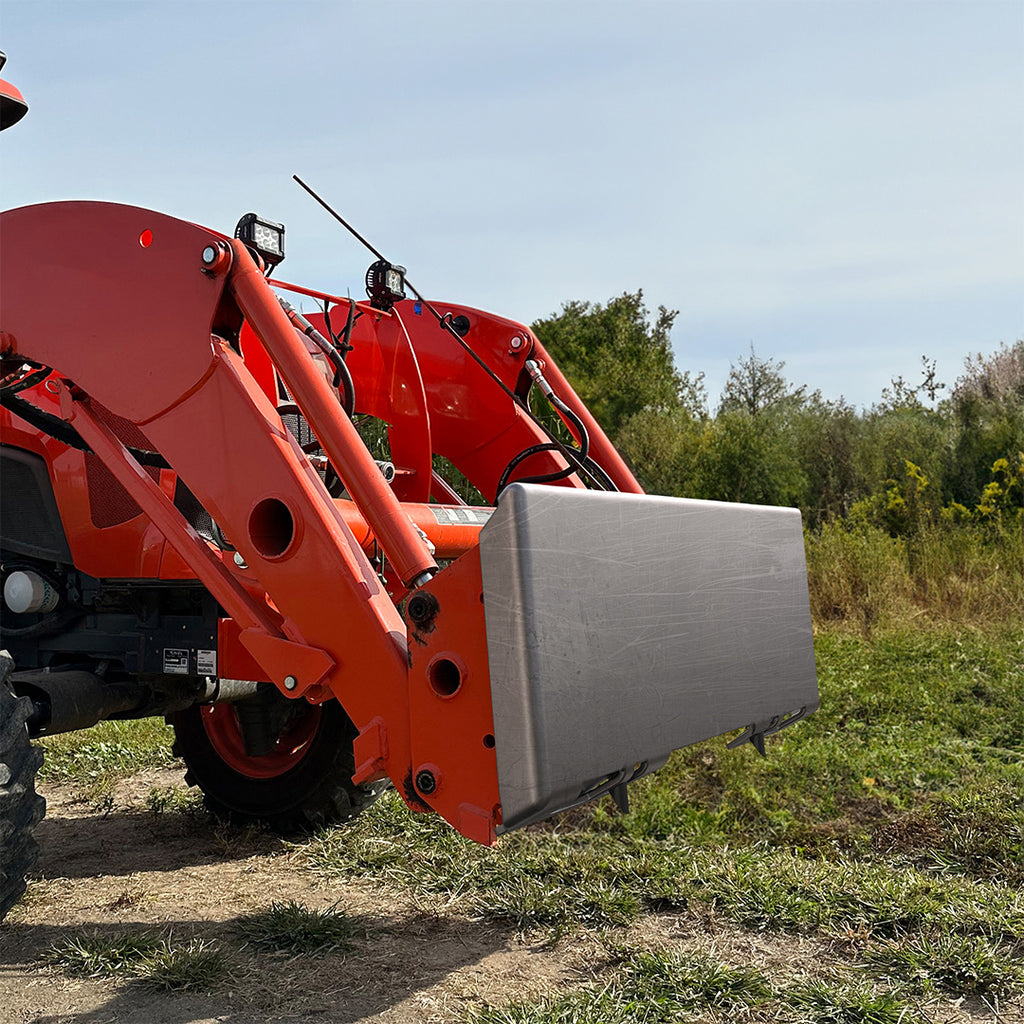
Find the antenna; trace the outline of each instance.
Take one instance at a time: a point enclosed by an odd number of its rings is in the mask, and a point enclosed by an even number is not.
[[[297,175],[293,174],[293,179],[347,230],[373,254],[380,260],[387,262],[387,258],[353,227],[317,193]],[[458,337],[457,333],[454,328],[450,326],[450,316],[446,319],[434,307],[412,284],[406,276],[404,283],[413,293],[429,310],[445,328]]]
[[[441,328],[451,335],[454,339],[511,400],[514,404],[523,409],[550,440],[546,447],[558,450],[569,464],[569,469],[543,479],[557,479],[575,472],[582,477],[584,473],[604,488],[604,483],[596,478],[587,465],[587,442],[583,443],[582,454],[564,445],[532,411],[527,403],[511,390],[462,337],[465,332],[456,327],[450,312],[443,315],[405,278],[404,282],[420,302],[424,304],[437,320]],[[352,235],[380,260],[388,262],[385,257],[318,194],[295,173],[292,178]],[[586,438],[586,428],[576,415],[559,402],[560,407],[566,410],[581,433],[581,438]],[[506,472],[516,465],[515,459]],[[527,449],[531,453],[537,449]]]

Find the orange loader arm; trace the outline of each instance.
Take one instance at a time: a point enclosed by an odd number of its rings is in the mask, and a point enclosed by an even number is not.
[[[41,439],[8,408],[2,413],[7,436],[81,480],[83,458],[97,458],[145,516],[101,528],[93,513],[62,506],[60,515],[96,526],[67,535],[75,566],[100,578],[198,579],[221,608],[217,645],[221,679],[271,681],[286,697],[320,704],[336,697],[356,728],[354,783],[390,778],[411,809],[438,812],[463,835],[480,842],[610,791],[624,807],[626,784],[662,765],[672,749],[742,726],[753,743],[814,711],[817,696],[799,512],[647,496],[528,327],[465,307],[444,307],[465,329],[444,331],[411,300],[384,309],[360,305],[347,367],[358,383],[354,411],[387,422],[395,476],[389,483],[373,459],[309,344],[310,332],[331,331],[323,315],[296,322],[245,245],[206,228],[136,207],[67,201],[0,213],[0,357],[7,366],[37,365],[55,372],[26,396],[75,430],[92,454],[62,450],[51,434]],[[534,385],[556,392],[569,432],[589,438],[575,453],[557,444],[529,411],[528,393]],[[435,471],[435,455],[447,457],[497,508],[466,507]],[[176,506],[175,478],[181,481],[227,540],[218,545],[200,535]],[[279,400],[301,412],[327,463],[316,467],[285,424]],[[350,301],[305,290],[341,312],[357,312]],[[348,497],[332,497],[322,474],[335,473]]]
[[[253,327],[402,583],[422,586],[438,571],[428,544],[406,514],[308,354],[245,246],[203,228],[142,209],[100,203],[58,203],[3,213],[2,351],[60,371],[60,410],[237,624],[240,644],[284,694],[319,702],[337,696],[360,732],[355,744],[357,782],[389,776],[412,807],[438,811],[462,832],[483,843],[492,842],[500,814],[486,658],[481,659],[480,567],[472,552],[428,587],[438,605],[427,630],[410,632],[337,505],[232,346],[244,319]],[[136,424],[222,528],[247,565],[246,570],[198,536],[98,414],[96,404]],[[85,260],[76,242],[102,238]]]

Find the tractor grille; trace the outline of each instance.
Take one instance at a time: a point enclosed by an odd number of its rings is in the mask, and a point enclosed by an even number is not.
[[[141,514],[141,509],[120,484],[98,456],[89,452],[85,457],[91,521],[98,530],[119,525],[132,519]],[[137,449],[152,450],[152,445],[143,432],[132,422],[117,415],[94,400],[90,404],[98,419],[110,428],[124,445]],[[155,467],[145,467],[146,471],[155,481],[159,480],[159,469]]]
[[[297,410],[289,409],[280,413],[282,422],[301,447],[308,451],[314,450],[308,446],[316,445],[316,450],[319,451],[319,444],[305,416]]]
[[[0,541],[5,549],[19,554],[68,563],[72,561],[44,460],[40,457],[22,450],[4,446],[0,451]]]
[[[175,485],[174,504],[195,531],[206,540],[216,542],[214,534],[214,520],[179,477]]]

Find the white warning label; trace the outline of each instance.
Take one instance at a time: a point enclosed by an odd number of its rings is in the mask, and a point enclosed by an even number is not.
[[[493,513],[493,508],[467,506],[431,505],[429,507],[439,525],[485,525]]]
[[[164,648],[163,653],[163,672],[166,674],[189,674],[189,649]]]
[[[203,650],[201,649],[197,651],[197,675],[217,676],[217,654],[216,650]]]

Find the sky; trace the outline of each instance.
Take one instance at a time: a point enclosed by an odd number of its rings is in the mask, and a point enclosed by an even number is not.
[[[1024,0],[544,0],[405,0],[181,0],[177,2],[2,0],[0,44],[9,60],[1,76],[19,87],[31,107],[25,119],[0,137],[0,209],[61,199],[98,199],[146,207],[227,232],[250,209],[287,226],[284,278],[339,294],[359,295],[370,256],[290,179],[301,175],[431,299],[464,303],[527,323],[556,313],[569,300],[600,302],[642,288],[648,307],[679,310],[671,338],[679,369],[704,373],[713,409],[731,366],[750,353],[784,363],[789,380],[866,409],[894,376],[919,381],[922,355],[936,360],[940,379],[953,384],[970,352],[990,353],[1024,335]]]

